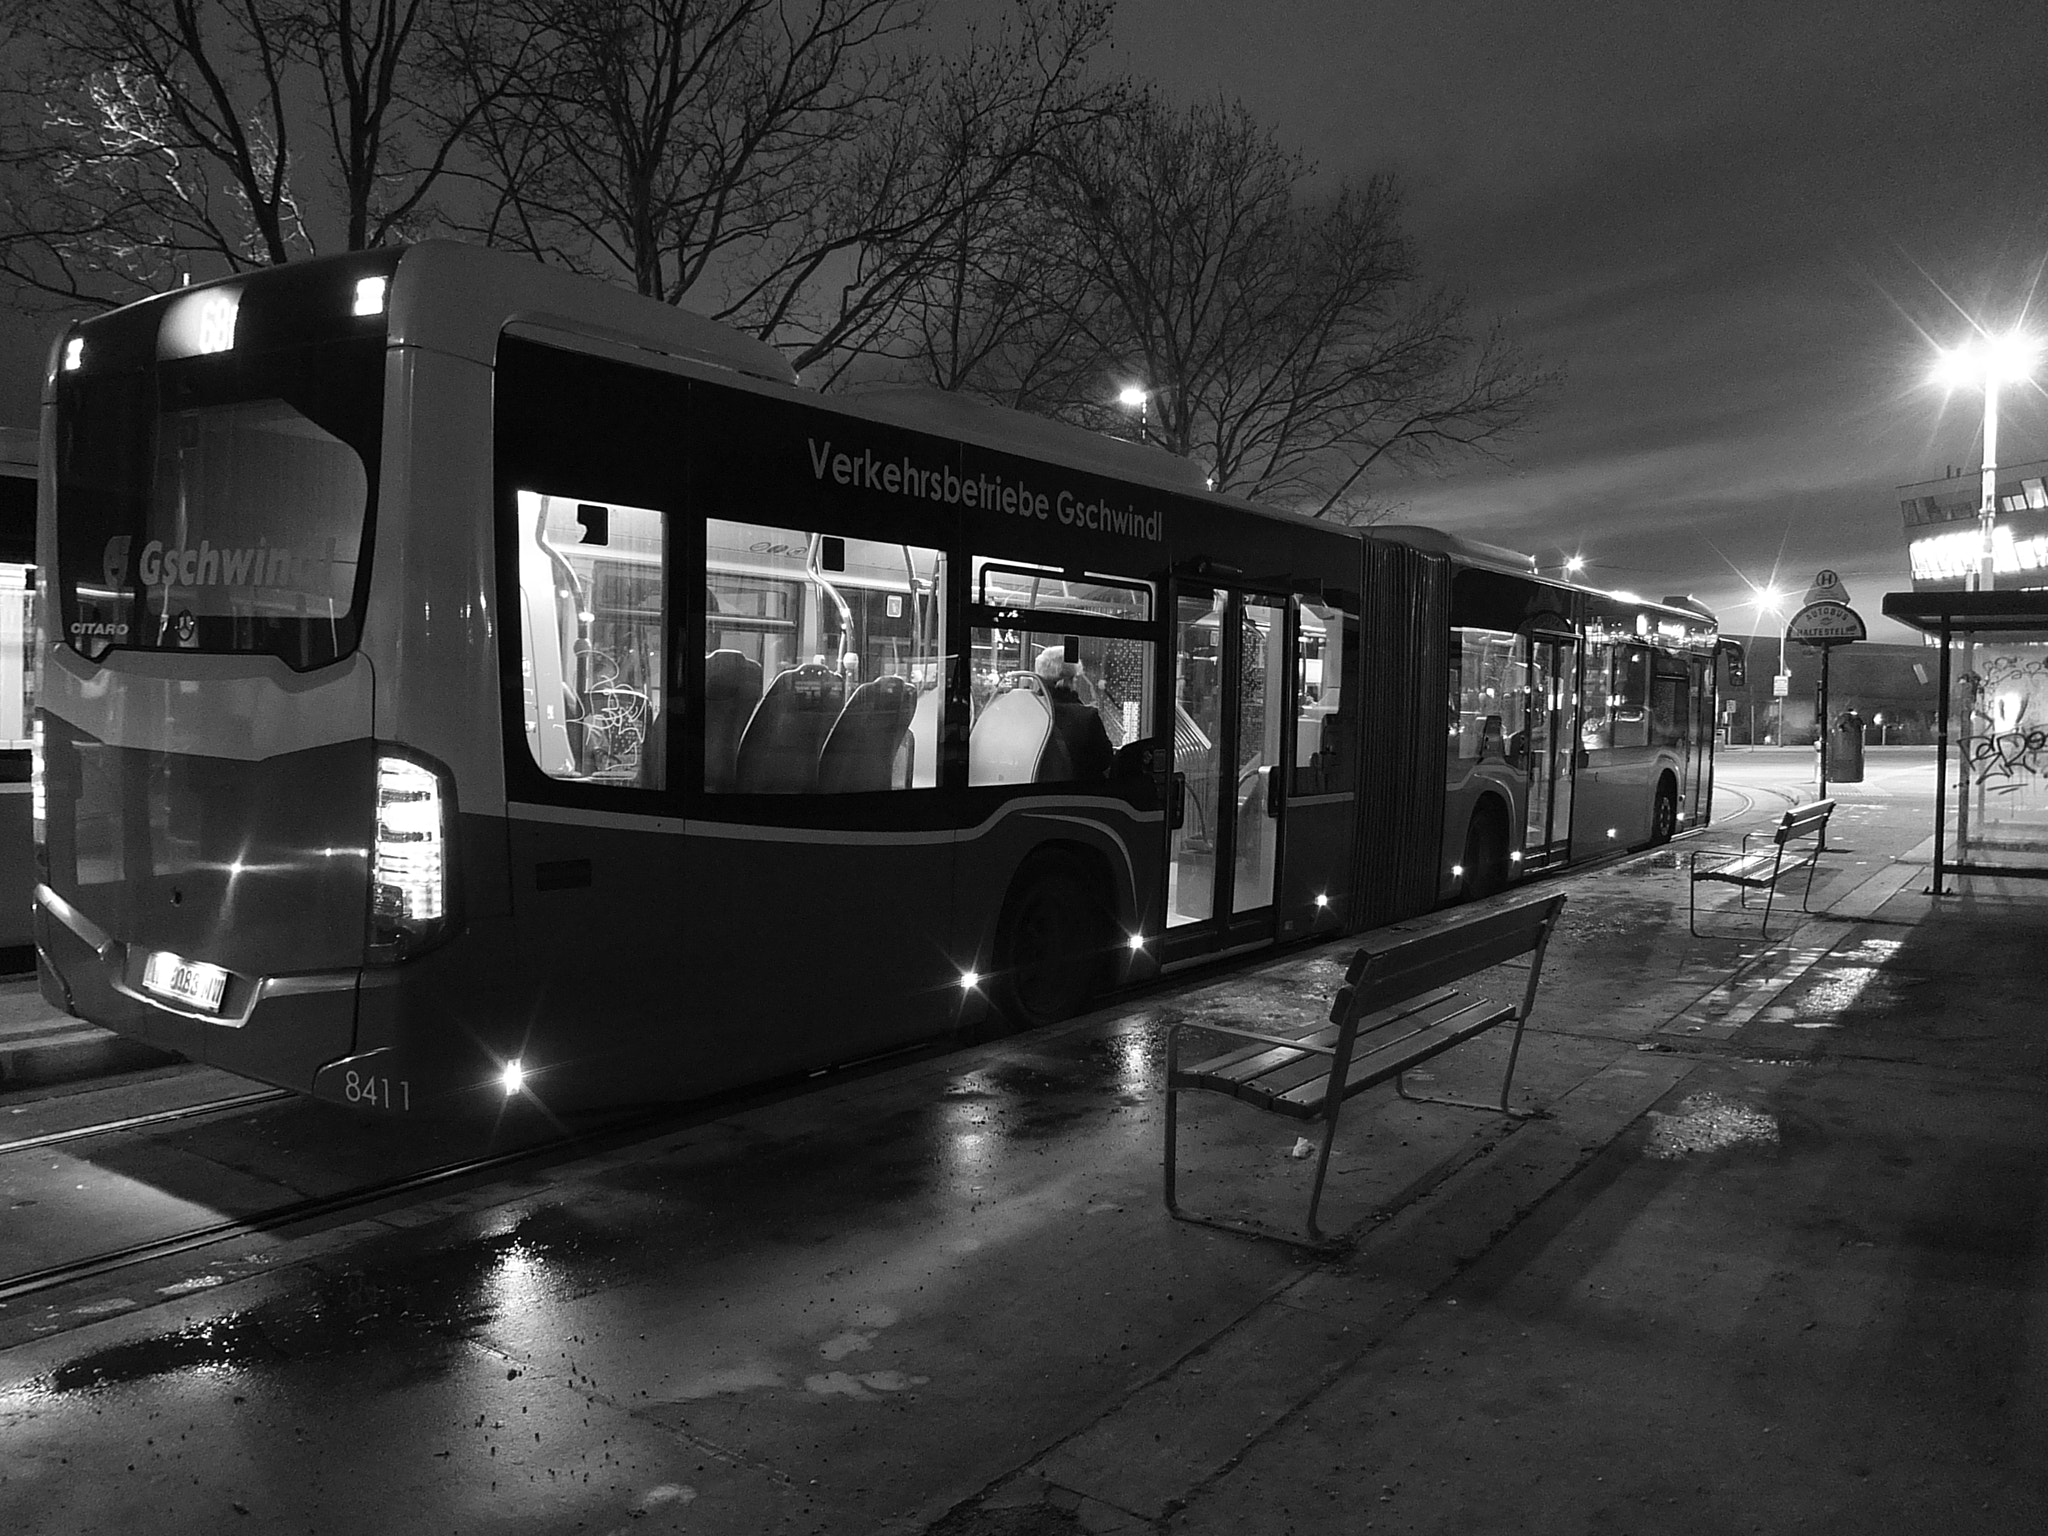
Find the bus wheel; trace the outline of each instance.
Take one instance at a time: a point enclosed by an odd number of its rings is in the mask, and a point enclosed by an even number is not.
[[[1651,828],[1651,843],[1660,844],[1669,842],[1675,834],[1677,817],[1677,794],[1673,781],[1667,776],[1660,781],[1653,809]]]
[[[1027,1029],[1061,1020],[1082,1011],[1103,985],[1110,923],[1096,886],[1071,859],[1051,858],[1032,862],[1020,873],[1005,903],[996,936],[997,973],[992,983],[993,1000],[1012,1028]]]
[[[1505,821],[1496,806],[1484,802],[1475,812],[1469,827],[1463,859],[1464,872],[1459,891],[1459,900],[1474,900],[1497,894],[1508,884],[1509,864]]]

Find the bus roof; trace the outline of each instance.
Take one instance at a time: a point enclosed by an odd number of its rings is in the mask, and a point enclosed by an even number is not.
[[[914,387],[870,389],[829,397],[835,408],[847,409],[876,420],[1042,460],[1051,459],[1072,467],[1180,493],[1208,494],[1207,476],[1199,464],[1163,449],[1095,432],[1056,420],[1000,406],[959,392]]]
[[[726,370],[810,396],[832,410],[1220,504],[1264,518],[1328,529],[1336,526],[1302,512],[1213,491],[1200,464],[1165,450],[935,388],[876,387],[828,395],[805,388],[779,350],[724,323],[607,282],[552,267],[525,256],[445,239],[291,263],[300,279],[316,281],[318,268],[332,268],[338,292],[366,267],[395,274],[386,318],[389,342],[439,350],[491,365],[507,329],[544,341],[553,335],[570,344],[580,339]],[[1526,554],[1420,524],[1352,529],[1356,533],[1450,556],[1466,565],[1522,577],[1538,576],[1537,562]],[[38,444],[34,432],[0,427],[0,472],[34,475]],[[249,272],[194,287],[262,281],[262,272]],[[1705,614],[1696,602],[1667,600],[1662,606]],[[168,292],[137,303],[162,305],[179,295]],[[1628,602],[1648,601],[1624,592],[1613,595]]]
[[[1371,537],[1391,539],[1418,548],[1453,556],[1465,564],[1520,576],[1536,576],[1539,567],[1533,557],[1503,546],[1470,539],[1431,526],[1406,524],[1367,527],[1362,531]]]

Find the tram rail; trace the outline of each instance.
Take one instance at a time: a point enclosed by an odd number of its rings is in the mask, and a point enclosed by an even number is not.
[[[56,1288],[99,1278],[139,1264],[200,1249],[240,1236],[251,1236],[361,1211],[400,1197],[420,1194],[466,1178],[491,1174],[575,1145],[592,1143],[594,1137],[637,1133],[676,1118],[674,1110],[642,1113],[604,1126],[600,1132],[580,1130],[499,1152],[464,1158],[368,1182],[333,1194],[301,1197],[248,1215],[237,1216],[0,1278],[0,1305]]]
[[[100,1136],[147,1128],[297,1097],[291,1090],[278,1088],[263,1090],[59,1130],[0,1143],[0,1156],[36,1150]]]

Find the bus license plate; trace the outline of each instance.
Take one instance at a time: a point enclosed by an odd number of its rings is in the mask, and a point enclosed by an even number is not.
[[[208,1012],[218,1012],[224,993],[228,974],[224,969],[201,962],[190,961],[168,952],[152,952],[145,963],[143,982],[145,989],[189,1006]]]

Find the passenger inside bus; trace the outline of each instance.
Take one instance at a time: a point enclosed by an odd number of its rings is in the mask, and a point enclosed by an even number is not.
[[[1036,775],[1041,782],[1105,778],[1115,755],[1101,718],[1091,702],[1094,691],[1078,658],[1067,659],[1068,645],[1045,646],[1036,659],[1035,672],[1046,683],[1046,696],[1052,708],[1052,731]]]

